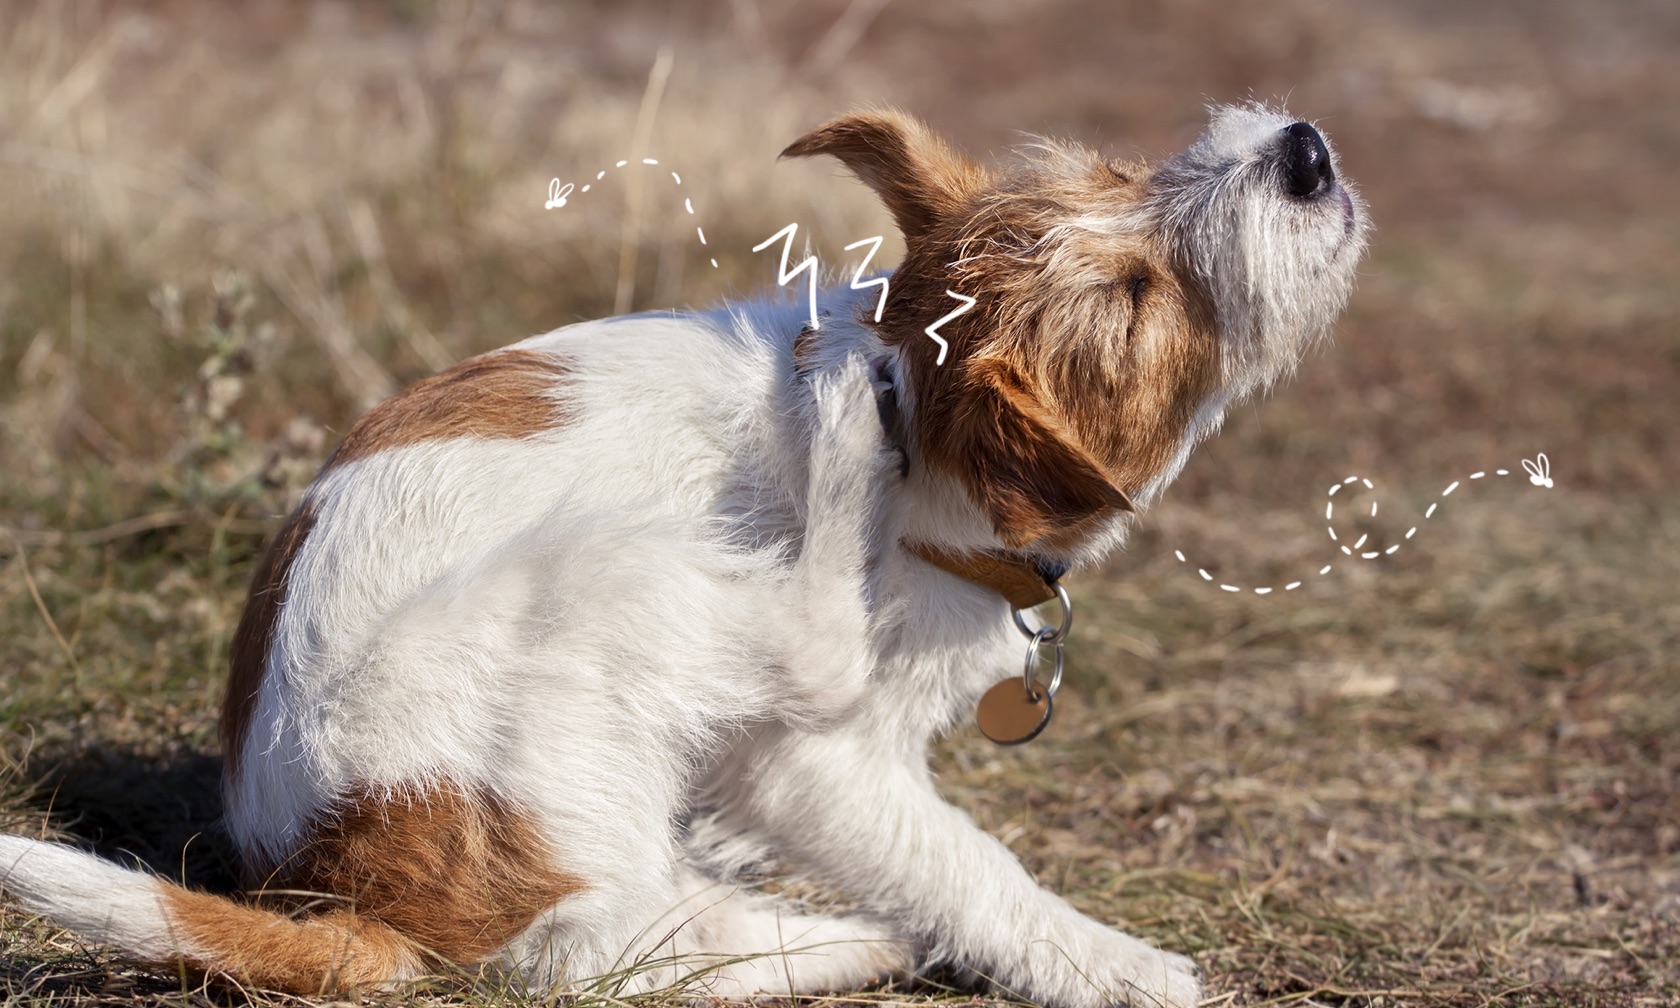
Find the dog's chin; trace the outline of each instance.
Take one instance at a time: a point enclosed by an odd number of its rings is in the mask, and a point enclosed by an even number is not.
[[[1314,229],[1328,233],[1333,226],[1332,219],[1338,220],[1340,225],[1328,247],[1327,261],[1334,262],[1351,247],[1362,247],[1362,216],[1358,200],[1346,186],[1338,180],[1319,193],[1300,201],[1310,206],[1319,219]]]

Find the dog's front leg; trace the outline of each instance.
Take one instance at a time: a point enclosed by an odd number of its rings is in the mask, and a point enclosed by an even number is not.
[[[919,747],[880,727],[888,720],[858,718],[824,736],[790,730],[761,740],[735,774],[737,811],[786,853],[928,946],[931,959],[977,970],[1005,990],[1043,1005],[1085,1008],[1120,1002],[1141,1008],[1188,1008],[1198,1001],[1199,984],[1194,963],[1082,916],[1063,900],[1040,888],[1002,844],[937,795]]]

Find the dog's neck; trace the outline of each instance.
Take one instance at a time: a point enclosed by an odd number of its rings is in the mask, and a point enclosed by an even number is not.
[[[1027,609],[1055,598],[1054,585],[1070,567],[1065,561],[1038,554],[994,547],[955,547],[930,541],[922,536],[905,535],[899,544],[907,551],[935,567],[996,593],[1017,609]],[[858,343],[874,344],[872,349],[884,352],[872,362],[879,378],[892,384],[879,395],[880,419],[885,435],[905,456],[905,470],[909,469],[907,418],[902,411],[906,403],[901,393],[904,387],[898,354],[874,339],[856,340],[868,330],[853,333],[841,323],[817,329],[804,325],[791,343],[793,373],[803,377],[833,361],[840,354],[859,349]]]
[[[989,589],[1002,596],[1015,609],[1024,610],[1055,598],[1054,584],[1066,573],[1067,564],[1044,557],[1006,550],[952,550],[930,543],[905,539],[900,544],[907,550],[925,561],[954,575]],[[893,384],[880,395],[880,418],[885,434],[902,453],[907,452],[905,433],[898,407],[898,391],[901,379],[889,357],[881,367],[882,377]],[[905,454],[905,472],[910,461]]]

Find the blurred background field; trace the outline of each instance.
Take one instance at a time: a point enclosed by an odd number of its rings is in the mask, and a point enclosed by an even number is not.
[[[0,830],[47,830],[212,887],[232,884],[216,833],[214,714],[229,635],[262,539],[361,407],[465,355],[617,308],[707,303],[772,283],[774,258],[750,247],[795,220],[834,269],[854,261],[843,245],[891,229],[884,212],[832,163],[776,163],[775,152],[810,125],[859,102],[909,108],[980,157],[1000,157],[1027,132],[1069,136],[1121,155],[1165,156],[1194,137],[1207,101],[1278,97],[1329,132],[1376,219],[1375,242],[1335,342],[1271,397],[1238,410],[1108,567],[1079,575],[1071,677],[1051,732],[1020,751],[957,737],[939,755],[945,789],[1080,907],[1195,955],[1209,972],[1209,1005],[1660,1005],[1680,1003],[1680,453],[1680,59],[1680,6],[1666,0],[1417,0],[837,2],[108,2],[13,0],[0,7]],[[0,988],[21,1005],[222,1001],[232,993],[126,969],[41,923],[0,910]],[[1323,532],[1324,489],[1351,472],[1374,479],[1383,508],[1355,530],[1395,543],[1447,483],[1547,452],[1555,488],[1514,477],[1466,483],[1395,557],[1313,574],[1341,557]],[[1290,594],[1222,593],[1173,557],[1176,549],[1236,585],[1308,581]],[[583,184],[622,158],[633,164],[545,212],[549,178]],[[868,999],[934,996],[899,986]]]

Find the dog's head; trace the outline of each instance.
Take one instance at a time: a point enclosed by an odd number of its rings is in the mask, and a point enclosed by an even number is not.
[[[1288,374],[1346,303],[1367,226],[1361,203],[1339,176],[1333,152],[1314,127],[1260,106],[1216,108],[1209,128],[1188,150],[1160,164],[1110,161],[1079,145],[1040,141],[1014,165],[992,170],[972,163],[909,116],[888,110],[850,115],[818,128],[788,147],[784,155],[832,154],[878,192],[904,235],[908,252],[893,274],[879,332],[902,355],[910,453],[930,474],[958,479],[1004,545],[1069,551],[1119,512],[1148,501],[1178,472],[1195,443],[1215,431],[1228,405]],[[926,328],[962,305],[948,291],[976,299],[973,308],[937,328],[949,347],[943,362]]]

